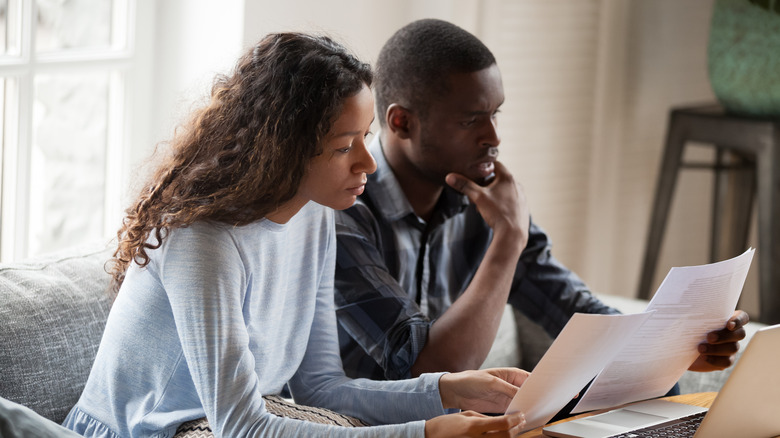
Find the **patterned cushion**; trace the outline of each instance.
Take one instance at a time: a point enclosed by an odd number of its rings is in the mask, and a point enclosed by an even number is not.
[[[104,269],[104,263],[110,258],[111,250],[102,245],[91,245],[89,249],[79,248],[58,254],[18,263],[0,264],[0,368],[0,396],[25,406],[54,422],[61,423],[82,392],[99,344],[112,300],[106,291],[110,278]]]
[[[325,409],[294,404],[287,401],[279,396],[264,396],[267,411],[275,415],[300,420],[318,423],[335,425],[347,427],[364,427],[368,425],[358,419],[344,415]],[[211,438],[214,436],[205,417],[184,423],[178,428],[174,438]]]

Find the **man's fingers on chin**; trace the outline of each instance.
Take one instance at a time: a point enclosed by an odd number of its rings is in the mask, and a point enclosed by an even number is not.
[[[458,177],[453,174],[448,174],[444,180],[454,189],[462,193],[465,187],[466,183],[465,179]]]

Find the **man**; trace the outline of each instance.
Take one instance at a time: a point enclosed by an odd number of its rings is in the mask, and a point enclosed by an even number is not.
[[[338,251],[335,292],[343,364],[349,376],[379,379],[402,379],[432,371],[476,369],[481,366],[494,340],[505,304],[510,303],[555,337],[574,313],[618,313],[594,297],[583,282],[551,255],[549,237],[531,221],[524,193],[507,169],[497,160],[500,138],[497,129],[497,113],[504,100],[501,76],[493,54],[477,38],[455,25],[439,20],[426,19],[411,23],[394,34],[382,48],[376,64],[375,94],[380,131],[369,147],[378,165],[354,207],[337,214]],[[722,330],[710,334],[691,370],[706,371],[729,367],[744,332],[747,314],[738,310]]]

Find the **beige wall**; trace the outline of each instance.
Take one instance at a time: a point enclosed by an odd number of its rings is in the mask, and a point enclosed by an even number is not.
[[[368,62],[374,61],[383,43],[400,27],[413,20],[428,17],[434,17],[448,20],[474,32],[479,15],[480,5],[485,3],[474,0],[399,0],[391,2],[371,0],[342,0],[338,1],[304,0],[289,0],[282,2],[270,0],[246,0],[244,27],[244,46],[250,46],[268,32],[292,30],[299,31],[325,32],[349,47],[362,59]]]

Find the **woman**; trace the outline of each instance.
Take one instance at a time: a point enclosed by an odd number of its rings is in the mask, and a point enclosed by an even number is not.
[[[500,413],[528,373],[514,369],[427,375],[401,383],[346,379],[339,359],[332,291],[335,254],[334,223],[332,209],[351,206],[375,166],[364,141],[373,118],[370,69],[330,39],[299,34],[271,34],[240,59],[234,73],[215,82],[210,101],[173,140],[171,156],[163,162],[122,223],[112,274],[118,293],[85,391],[63,424],[83,435],[101,437],[172,436],[180,423],[206,416],[216,437],[309,436],[329,433],[335,436],[423,436],[456,436],[467,431],[517,433],[523,415],[487,417],[472,413],[439,416],[447,407]],[[287,382],[297,403],[329,408],[377,425],[428,418],[432,420],[367,428],[348,429],[278,417],[266,412],[262,395],[278,394]]]

